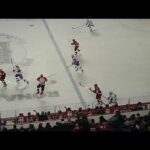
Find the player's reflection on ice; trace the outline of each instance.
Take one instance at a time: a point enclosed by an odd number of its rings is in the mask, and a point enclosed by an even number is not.
[[[16,90],[23,91],[27,89],[29,85],[28,84],[24,84],[19,82],[15,87]]]
[[[0,99],[5,100],[9,102],[17,100],[26,100],[24,101],[29,100],[34,100],[41,99],[49,97],[49,98],[52,97],[60,97],[60,95],[58,91],[45,91],[42,96],[41,94],[40,96],[35,93],[24,93],[23,90],[21,94],[21,92],[19,93],[12,93],[14,94],[10,93],[8,95],[8,91],[5,89],[6,92],[1,93],[0,95]],[[50,98],[49,100],[51,100]]]
[[[95,29],[93,30],[89,33],[93,36],[100,36],[100,34],[98,30]]]

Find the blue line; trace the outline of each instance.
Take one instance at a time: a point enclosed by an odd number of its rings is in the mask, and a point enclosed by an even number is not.
[[[47,24],[45,19],[43,19],[44,26],[45,26],[50,37],[53,43],[60,58],[63,64],[68,75],[70,79],[77,94],[83,107],[86,108],[86,104],[81,93],[76,84],[75,79],[74,81],[73,77],[68,68],[64,58],[60,50],[60,49],[57,44],[55,39],[54,38],[54,37]]]

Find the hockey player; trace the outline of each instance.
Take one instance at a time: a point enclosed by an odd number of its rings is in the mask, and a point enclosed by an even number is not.
[[[92,21],[93,20],[87,20],[86,25],[90,30],[90,31],[94,31],[92,29],[93,26],[94,28],[94,25]]]
[[[89,89],[96,94],[96,99],[98,103],[102,103],[101,99],[102,93],[100,89],[96,83],[94,86],[95,89],[93,91],[90,87]]]
[[[7,85],[5,81],[6,74],[1,68],[0,70],[0,81],[4,82],[3,83],[3,86],[6,87]]]
[[[73,65],[75,66],[75,71],[78,71],[80,69],[83,73],[83,70],[81,66],[80,67],[80,62],[78,58],[77,59],[77,55],[72,55],[72,61],[73,59],[72,64]]]
[[[43,76],[43,74],[41,74],[40,77],[37,78],[37,81],[39,81],[39,84],[37,86],[37,94],[39,94],[39,88],[41,88],[41,91],[40,95],[42,95],[44,91],[45,87],[45,82],[47,82],[48,81],[46,77]]]
[[[109,97],[107,99],[109,100],[109,104],[116,104],[117,102],[117,96],[114,92],[110,91],[109,93]]]
[[[20,80],[22,80],[28,84],[29,84],[29,80],[28,82],[25,78],[24,80],[23,77],[22,72],[19,66],[17,64],[13,70],[14,74],[15,72],[16,81],[18,84]]]
[[[73,38],[71,45],[75,45],[74,46],[75,55],[77,55],[77,52],[81,51],[79,49],[79,43],[74,39]]]

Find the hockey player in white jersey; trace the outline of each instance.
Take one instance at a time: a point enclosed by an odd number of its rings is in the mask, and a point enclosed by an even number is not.
[[[94,31],[92,29],[93,26],[94,28],[94,25],[92,21],[93,20],[87,20],[86,25],[90,30],[90,31]]]
[[[81,66],[80,67],[80,62],[77,55],[72,55],[72,61],[73,59],[72,64],[73,65],[75,66],[75,71],[81,70],[83,73],[83,70]]]
[[[109,97],[107,99],[109,100],[109,104],[116,104],[117,102],[117,96],[114,92],[110,91],[109,93]]]
[[[17,64],[13,70],[14,74],[15,72],[16,81],[18,84],[20,80],[22,80],[28,84],[29,84],[29,80],[28,82],[27,80],[23,78],[22,72],[19,66]]]

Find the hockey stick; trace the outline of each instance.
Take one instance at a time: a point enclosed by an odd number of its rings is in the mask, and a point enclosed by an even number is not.
[[[80,86],[81,86],[91,91],[89,87],[85,86],[80,82],[79,81]]]
[[[11,63],[14,70],[14,68],[13,61],[11,57]]]
[[[85,23],[84,25],[76,27],[72,27],[72,29],[76,29],[81,27],[86,26]]]
[[[95,94],[90,88],[90,87],[85,86],[80,82],[79,81],[80,86],[81,86],[89,90],[93,93]],[[105,103],[101,101],[103,103],[101,104],[107,105]],[[103,96],[101,96],[105,98],[107,97]]]
[[[69,68],[73,65],[71,64],[66,67]]]
[[[37,113],[39,113],[35,110],[32,110]]]
[[[91,87],[84,86],[80,81],[79,83],[80,85],[85,88],[91,91],[92,93],[93,91],[89,88]],[[102,97],[107,99],[107,97],[103,96]]]
[[[53,73],[55,74],[52,74],[46,77],[49,78],[57,74],[58,73]]]

